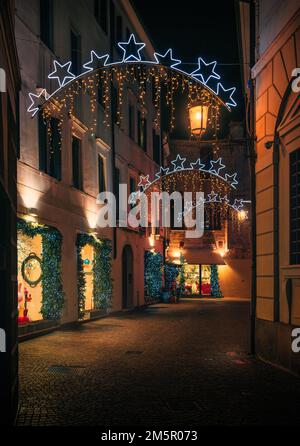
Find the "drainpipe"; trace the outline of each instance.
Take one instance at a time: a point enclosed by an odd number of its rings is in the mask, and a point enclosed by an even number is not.
[[[254,80],[250,79],[249,81],[250,95],[250,138],[248,144],[248,150],[250,166],[251,196],[251,214],[252,224],[251,228],[252,250],[252,269],[251,292],[251,311],[250,315],[251,319],[250,346],[250,353],[255,356],[256,348],[256,312],[257,290],[256,285],[257,268],[256,264],[257,258],[257,241],[256,202],[256,171],[255,167],[256,163],[255,125],[255,87]],[[256,60],[256,1],[252,0],[250,4],[250,68],[254,67]]]
[[[116,156],[115,137],[115,132],[114,113],[113,108],[114,104],[113,97],[113,79],[110,85],[110,118],[111,140],[111,155],[112,179],[113,177],[112,186],[112,192],[116,198],[116,193],[118,185],[116,185],[116,165],[115,160]],[[113,57],[114,51],[114,36],[115,26],[114,22],[115,18],[115,10],[113,1],[111,0],[109,6],[109,26],[110,30],[109,34],[110,38],[110,53]],[[112,248],[114,261],[117,257],[117,229],[115,226],[113,229],[113,246]]]

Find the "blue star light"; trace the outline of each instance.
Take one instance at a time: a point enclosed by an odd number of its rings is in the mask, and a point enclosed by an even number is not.
[[[209,172],[213,173],[217,175],[219,175],[219,172],[226,167],[222,163],[222,159],[220,158],[216,161],[211,161],[211,166],[209,170]]]
[[[215,69],[218,62],[214,61],[209,63],[207,63],[200,57],[198,60],[198,69],[191,73],[191,76],[198,78],[206,85],[211,78],[220,79],[220,76],[216,73]]]
[[[169,168],[166,168],[160,167],[160,171],[155,174],[157,175],[155,175],[157,179],[159,179],[164,176],[168,174],[169,170]]]
[[[164,55],[163,55],[159,53],[154,53],[154,56],[158,65],[159,64],[172,68],[173,68],[181,64],[181,61],[173,58],[173,54],[172,49],[168,49]]]
[[[141,57],[140,53],[145,46],[146,46],[145,43],[138,43],[135,38],[134,34],[131,34],[128,41],[126,42],[122,42],[118,43],[118,46],[122,49],[124,53],[124,57],[123,58],[122,63],[131,61],[135,61],[139,62],[142,60]]]
[[[205,164],[202,163],[200,157],[196,162],[190,163],[191,169],[195,169],[202,170],[205,168]]]
[[[178,154],[175,160],[170,163],[172,163],[174,167],[174,171],[180,170],[184,170],[184,164],[186,160],[186,158],[181,158],[179,154]]]
[[[236,89],[235,87],[227,89],[225,89],[221,83],[218,83],[217,87],[217,91],[216,93],[225,104],[229,107],[234,107],[238,104],[234,101],[233,96],[234,92],[235,94]]]
[[[107,54],[100,56],[93,50],[92,50],[90,55],[90,59],[89,62],[85,63],[83,66],[87,71],[88,72],[92,71],[96,69],[102,68],[106,66],[109,58],[110,56]]]
[[[58,61],[54,61],[54,68],[55,68],[53,72],[49,74],[48,78],[51,79],[57,79],[60,88],[62,87],[71,80],[75,78],[76,76],[70,71],[71,69],[72,62],[68,62],[62,65]]]

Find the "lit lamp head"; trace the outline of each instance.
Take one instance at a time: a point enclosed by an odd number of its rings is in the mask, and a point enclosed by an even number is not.
[[[192,136],[198,137],[198,138],[202,136],[202,134],[206,131],[207,127],[208,117],[208,112],[209,108],[207,105],[199,104],[194,104],[196,105],[192,105],[189,109],[189,115],[191,132]]]

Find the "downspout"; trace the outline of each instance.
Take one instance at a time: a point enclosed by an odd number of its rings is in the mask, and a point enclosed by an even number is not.
[[[250,136],[248,146],[250,169],[251,193],[251,214],[252,223],[251,228],[252,250],[252,269],[251,292],[251,305],[250,316],[251,320],[250,343],[250,354],[255,355],[256,351],[256,316],[257,294],[257,286],[256,282],[257,270],[257,232],[256,209],[256,154],[255,131],[255,84],[252,78],[249,80],[250,96]],[[256,1],[252,0],[250,4],[250,70],[254,67],[256,60]]]
[[[116,198],[116,193],[118,185],[116,185],[116,167],[115,160],[116,156],[115,137],[115,132],[114,113],[113,108],[114,104],[113,97],[113,79],[110,85],[110,118],[111,140],[111,157],[112,179],[113,177],[112,186],[112,192]],[[114,53],[114,39],[112,35],[114,28],[114,5],[112,0],[110,2],[109,14],[110,20],[109,27],[110,25],[110,54],[113,55]],[[113,227],[113,259],[115,260],[118,254],[117,249],[117,227]],[[116,204],[119,206],[119,203]]]

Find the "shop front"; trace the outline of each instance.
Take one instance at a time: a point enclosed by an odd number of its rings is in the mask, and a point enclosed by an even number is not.
[[[18,258],[18,315],[19,335],[22,336],[30,335],[35,332],[39,332],[52,329],[58,325],[64,304],[64,296],[62,288],[61,273],[61,254],[62,238],[58,229],[19,219],[18,224],[17,244]]]
[[[204,251],[200,250],[188,250],[183,254],[184,260],[183,268],[184,282],[184,286],[183,297],[222,297],[222,294],[219,283],[218,265],[225,265],[225,262],[219,254],[213,251]]]

